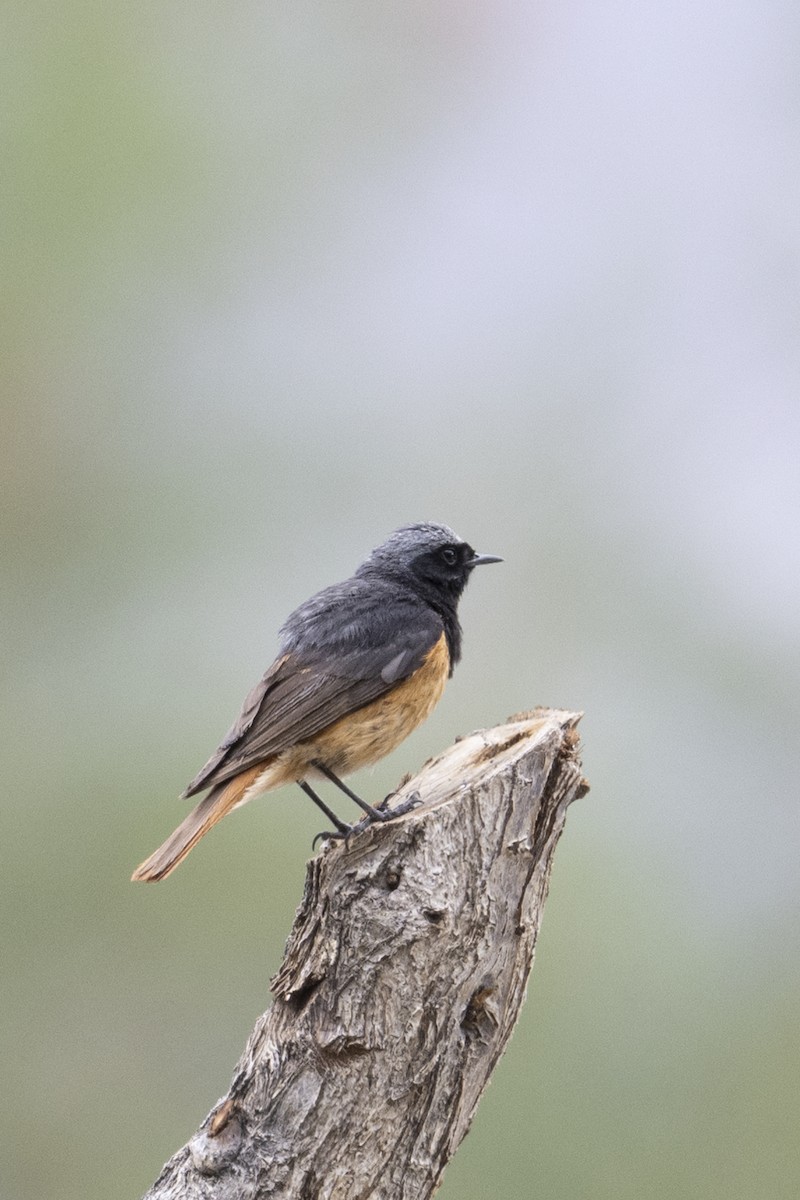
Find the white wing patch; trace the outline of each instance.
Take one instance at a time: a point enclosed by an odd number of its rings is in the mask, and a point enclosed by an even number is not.
[[[395,656],[385,665],[381,671],[381,678],[388,684],[392,683],[402,676],[404,664],[407,662],[410,656],[410,652],[405,648]]]

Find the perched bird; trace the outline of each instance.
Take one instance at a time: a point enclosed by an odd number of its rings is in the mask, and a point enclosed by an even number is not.
[[[361,800],[339,777],[371,764],[392,751],[434,708],[461,654],[461,629],[457,614],[458,601],[475,566],[503,561],[495,556],[477,554],[447,526],[425,523],[400,527],[361,564],[350,579],[321,590],[293,612],[281,628],[279,655],[244,702],[240,715],[216,752],[186,789],[182,797],[208,792],[166,841],[132,875],[134,881],[159,881],[173,870],[206,832],[230,811],[263,793],[296,781],[336,828],[333,836],[345,836],[351,828],[339,819],[312,788],[308,778],[327,777],[375,820],[385,820],[399,813],[382,811]]]

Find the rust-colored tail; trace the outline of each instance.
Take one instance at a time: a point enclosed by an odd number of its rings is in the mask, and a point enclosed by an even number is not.
[[[131,877],[132,881],[159,881],[171,873],[183,860],[199,840],[240,801],[245,791],[263,770],[263,766],[259,765],[214,788],[202,799],[177,828],[157,850],[138,866]]]

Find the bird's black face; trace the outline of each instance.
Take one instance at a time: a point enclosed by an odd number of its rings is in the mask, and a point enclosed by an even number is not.
[[[474,567],[486,563],[503,561],[495,556],[477,555],[469,544],[462,541],[446,526],[430,524],[416,524],[402,527],[394,532],[357,570],[356,575],[374,575],[410,586],[436,607],[443,602],[447,608],[454,608]]]
[[[474,567],[487,563],[503,561],[496,556],[478,555],[468,543],[455,540],[448,540],[427,549],[415,557],[410,564],[412,573],[424,584],[456,599],[461,595]]]
[[[432,584],[444,591],[460,595],[468,580],[472,567],[471,562],[476,556],[471,546],[464,542],[450,541],[425,550],[411,561],[410,566],[412,573],[427,584]]]

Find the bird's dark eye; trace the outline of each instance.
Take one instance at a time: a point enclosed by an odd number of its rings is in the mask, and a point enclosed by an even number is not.
[[[441,558],[446,564],[451,566],[455,564],[458,556],[456,550],[451,547],[446,547],[441,552]]]

